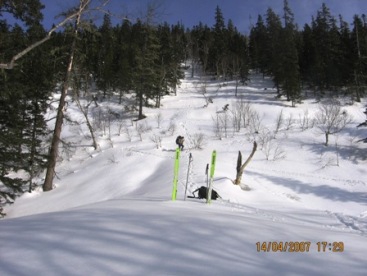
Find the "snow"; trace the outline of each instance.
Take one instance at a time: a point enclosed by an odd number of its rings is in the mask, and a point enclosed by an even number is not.
[[[252,138],[259,140],[262,134],[254,134],[243,128],[239,133],[228,130],[227,137],[219,139],[215,136],[213,119],[229,103],[229,113],[235,105],[234,82],[211,81],[206,83],[207,96],[214,100],[205,108],[206,101],[200,91],[203,80],[197,77],[183,80],[176,96],[168,96],[163,99],[161,109],[145,109],[146,120],[139,122],[147,125],[141,141],[135,126],[127,119],[124,127],[130,131],[131,139],[124,133],[118,134],[116,123],[110,132],[98,131],[99,149],[95,152],[92,147],[75,147],[71,153],[63,153],[63,159],[58,166],[54,190],[44,193],[39,190],[25,194],[4,210],[8,216],[0,221],[0,275],[250,275],[365,275],[367,268],[367,188],[366,145],[354,142],[364,137],[365,131],[356,129],[356,124],[364,120],[364,103],[349,104],[344,107],[354,118],[354,123],[336,137],[332,135],[329,148],[324,146],[324,136],[314,127],[301,131],[300,119],[307,110],[311,119],[317,111],[317,103],[311,99],[293,108],[284,100],[275,98],[276,94],[270,81],[253,74],[249,83],[239,87],[239,93],[259,115],[262,128],[274,131],[276,118],[282,110],[286,122],[273,139],[267,156],[265,149],[259,146],[255,156],[246,169],[240,186],[233,185],[238,151],[246,158],[252,150]],[[189,193],[206,183],[205,169],[213,150],[217,150],[217,161],[213,187],[223,198],[208,205],[204,200],[184,199],[189,153],[194,157],[189,178]],[[171,201],[176,135],[184,135],[186,150],[182,151],[177,201]],[[82,145],[89,145],[87,126],[64,124],[63,136]],[[270,242],[289,243],[286,252],[259,252],[257,245],[265,243],[266,248]],[[201,150],[193,148],[194,135],[204,133],[206,143]],[[291,241],[309,245],[307,252],[289,252]],[[70,102],[67,112],[68,116],[83,121],[77,108]],[[343,252],[332,252],[333,242],[345,244]],[[159,149],[151,138],[154,134],[163,138]],[[167,130],[172,121],[177,125],[173,135]],[[284,156],[278,159],[274,152],[277,147]],[[101,102],[99,109],[108,108],[108,102]],[[162,114],[162,121],[158,129],[157,114]],[[326,241],[325,253],[319,242]],[[122,107],[116,104],[109,107],[117,110]]]

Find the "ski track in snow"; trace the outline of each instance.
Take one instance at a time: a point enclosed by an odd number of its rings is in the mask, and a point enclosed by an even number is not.
[[[353,216],[341,214],[342,213],[335,213],[328,211],[325,213],[334,218],[335,218],[336,221],[342,225],[341,228],[349,230],[351,232],[355,232],[363,236],[367,236],[367,221],[364,219],[358,218]]]

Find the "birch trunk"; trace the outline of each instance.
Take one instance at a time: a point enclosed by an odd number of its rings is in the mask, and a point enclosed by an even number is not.
[[[71,47],[69,61],[61,93],[56,119],[50,150],[45,180],[43,186],[43,191],[49,191],[53,189],[53,179],[55,174],[55,170],[58,154],[58,150],[62,128],[64,115],[65,101],[67,94],[73,66],[75,51],[76,53],[76,46],[78,31],[80,25],[82,13],[87,7],[90,1],[91,0],[80,0],[80,2],[76,19],[74,32],[74,36]]]

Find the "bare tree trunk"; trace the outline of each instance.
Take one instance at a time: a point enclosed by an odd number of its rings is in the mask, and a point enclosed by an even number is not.
[[[64,116],[65,100],[66,97],[72,70],[73,66],[74,57],[76,49],[76,45],[79,26],[81,21],[81,16],[83,12],[87,7],[90,1],[91,0],[80,0],[80,4],[78,10],[78,15],[76,19],[75,25],[73,43],[72,41],[71,49],[68,66],[63,84],[56,119],[55,126],[52,139],[47,169],[45,180],[43,186],[43,191],[49,191],[53,189],[53,179],[55,174],[55,170],[58,154],[58,150],[62,128],[63,120]]]
[[[239,185],[241,182],[242,176],[244,171],[246,167],[249,163],[253,157],[257,149],[257,144],[254,140],[252,152],[251,153],[244,164],[242,164],[242,155],[240,151],[239,152],[237,163],[237,173],[235,181],[234,179],[234,184]]]
[[[36,148],[36,141],[37,123],[37,121],[38,123],[36,114],[38,113],[38,105],[37,101],[34,101],[34,111],[32,125],[33,123],[32,130],[32,139],[30,153],[29,167],[30,165],[29,172],[29,187],[28,192],[31,193],[32,191],[32,184],[34,176],[34,172]]]
[[[329,132],[325,132],[325,146],[328,146],[329,142]]]
[[[93,144],[94,149],[97,150],[98,146],[94,133],[94,131],[91,123],[90,122],[88,115],[88,106],[84,108],[82,107],[79,98],[78,94],[75,99],[75,101],[80,110],[84,116],[86,120],[86,123],[92,138]]]
[[[141,120],[145,118],[144,114],[143,113],[143,96],[142,87],[140,87],[139,96],[139,107],[138,120]]]

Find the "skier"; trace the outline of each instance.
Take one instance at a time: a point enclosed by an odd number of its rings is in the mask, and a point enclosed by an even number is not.
[[[182,151],[184,147],[183,142],[184,144],[184,137],[182,136],[178,136],[176,139],[176,143],[181,151]]]

